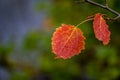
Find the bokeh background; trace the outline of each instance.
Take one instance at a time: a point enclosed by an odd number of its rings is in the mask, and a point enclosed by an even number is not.
[[[108,46],[103,46],[102,42],[99,42],[95,37],[93,32],[92,21],[87,22],[78,27],[84,32],[84,34],[86,37],[86,50],[82,51],[80,55],[72,57],[72,58],[67,60],[59,59],[55,59],[55,55],[52,53],[51,44],[51,40],[52,34],[55,30],[57,27],[61,26],[62,23],[76,25],[87,18],[89,16],[99,13],[107,14],[111,18],[117,16],[110,12],[93,5],[86,3],[78,3],[78,2],[83,0],[0,0],[0,80],[120,80],[120,19],[115,21],[107,21],[109,28],[111,32],[111,40]],[[113,9],[119,12],[120,12],[120,0],[108,0],[109,6]],[[92,0],[94,1],[104,5],[105,4],[105,0]]]

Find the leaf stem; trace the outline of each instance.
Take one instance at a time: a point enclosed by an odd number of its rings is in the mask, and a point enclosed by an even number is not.
[[[90,19],[87,19],[81,22],[77,25],[75,26],[77,27],[84,23],[89,21],[94,19],[92,18],[88,18]]]

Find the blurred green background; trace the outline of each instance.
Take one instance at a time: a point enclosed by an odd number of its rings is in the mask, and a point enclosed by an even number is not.
[[[66,60],[60,59],[55,59],[55,55],[52,53],[51,44],[51,38],[53,33],[57,27],[61,26],[62,23],[76,25],[87,18],[89,16],[93,15],[97,13],[101,13],[106,14],[111,18],[117,16],[110,12],[93,5],[86,3],[77,3],[77,1],[84,1],[82,0],[41,0],[41,2],[38,1],[34,6],[34,10],[37,14],[38,13],[44,12],[46,14],[44,18],[42,18],[42,25],[39,25],[39,27],[31,29],[30,31],[26,33],[25,37],[23,37],[23,41],[22,41],[20,46],[16,45],[17,43],[14,42],[14,38],[11,37],[9,42],[5,45],[1,44],[0,47],[0,80],[120,80],[120,26],[120,19],[115,21],[107,21],[109,28],[111,32],[111,39],[109,45],[105,46],[95,38],[93,31],[92,21],[87,22],[78,27],[84,32],[84,34],[86,37],[86,46],[85,44],[86,50],[82,51],[80,55],[75,56],[70,59]],[[109,6],[113,9],[119,12],[120,12],[120,0],[108,0]],[[104,5],[105,4],[105,0],[92,0],[94,1]]]

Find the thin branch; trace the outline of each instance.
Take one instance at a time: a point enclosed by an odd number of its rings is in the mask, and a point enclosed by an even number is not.
[[[108,8],[109,7],[108,4],[108,0],[105,0],[105,4]]]
[[[114,18],[111,18],[111,20],[116,20],[120,18],[120,13],[112,9],[108,6],[108,4],[107,0],[105,0],[106,4],[107,5],[102,5],[91,0],[85,0],[85,2],[86,2],[93,5],[100,7],[107,10],[116,15],[118,15]]]

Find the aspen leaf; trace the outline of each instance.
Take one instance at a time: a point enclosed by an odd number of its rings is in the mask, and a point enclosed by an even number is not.
[[[96,14],[94,18],[93,25],[95,36],[98,40],[103,41],[103,44],[106,45],[109,43],[110,39],[110,34],[111,34],[108,28],[108,25],[107,25],[105,20],[104,19],[99,12],[98,14]]]
[[[56,53],[56,58],[61,58],[66,59],[70,58],[75,55],[77,55],[82,51],[80,50],[84,50],[85,48],[85,41],[84,43],[85,37],[83,36],[83,32],[78,28],[72,25],[62,24],[61,27],[57,28],[55,32],[53,33],[52,42],[52,50],[55,55]]]

